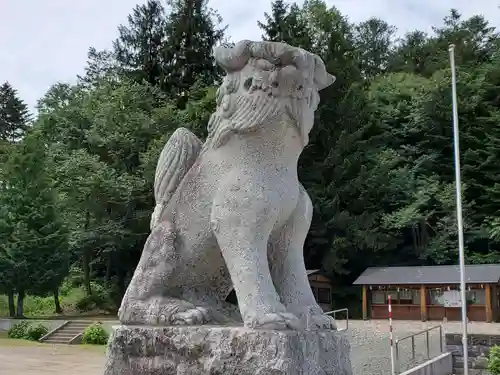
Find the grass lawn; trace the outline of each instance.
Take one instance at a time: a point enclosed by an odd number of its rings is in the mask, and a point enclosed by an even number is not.
[[[53,296],[42,297],[27,295],[24,301],[24,313],[26,317],[38,316],[42,317],[55,315],[55,308]],[[85,291],[81,288],[74,288],[69,291],[67,295],[59,297],[63,311],[72,312],[76,311],[76,303],[85,296]],[[4,295],[0,295],[0,316],[7,317],[9,316],[8,303],[8,298]]]
[[[38,342],[20,339],[11,339],[7,338],[7,332],[0,331],[0,347],[18,347],[31,346],[48,347],[52,344],[46,344]],[[91,345],[84,344],[80,345],[67,345],[73,348],[80,350],[89,351],[104,354],[106,353],[106,345]]]
[[[66,319],[70,320],[76,318],[81,319],[104,320],[116,320],[116,314],[98,310],[83,312],[77,308],[78,304],[86,295],[83,288],[77,287],[68,291],[60,296],[60,302],[63,314],[56,314],[55,309],[54,300],[52,296],[43,297],[27,295],[24,301],[24,317],[31,319]],[[9,318],[8,300],[7,296],[0,294],[0,317]]]
[[[8,336],[7,331],[0,331],[0,347],[4,346],[8,346],[12,347],[17,346],[50,346],[50,344],[46,344],[34,341],[27,340],[21,339],[9,339]],[[80,345],[67,345],[75,348],[93,351],[99,353],[106,354],[106,345],[94,345],[82,344]]]

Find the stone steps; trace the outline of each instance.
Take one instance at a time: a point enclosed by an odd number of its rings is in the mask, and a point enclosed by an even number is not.
[[[41,342],[45,343],[54,344],[69,344],[72,339],[85,331],[85,329],[93,323],[92,321],[71,321],[66,324],[51,334],[41,340]]]

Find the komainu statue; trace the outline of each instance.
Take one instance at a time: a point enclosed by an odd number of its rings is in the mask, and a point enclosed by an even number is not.
[[[312,205],[309,196],[298,180],[297,169],[298,158],[307,143],[319,99],[319,91],[333,83],[336,78],[326,72],[324,64],[318,56],[283,43],[242,41],[231,48],[218,47],[215,51],[215,59],[227,74],[217,93],[217,107],[208,124],[208,138],[204,144],[186,128],[177,129],[164,147],[157,165],[154,190],[157,203],[151,221],[151,233],[145,245],[140,261],[122,302],[118,317],[123,324],[180,325],[224,324],[242,320],[245,327],[265,329],[303,329],[307,323],[309,328],[326,329],[335,328],[333,319],[325,315],[316,302],[310,287],[303,258],[303,247],[312,217]],[[240,312],[224,301],[233,287],[236,293]]]

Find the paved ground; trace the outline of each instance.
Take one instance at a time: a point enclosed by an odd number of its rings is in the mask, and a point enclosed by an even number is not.
[[[11,340],[0,339],[0,375],[102,375],[104,366],[105,358],[104,351],[100,348],[92,348],[77,346],[21,343],[16,342],[13,346]]]
[[[105,358],[103,347],[90,347],[58,345],[38,344],[0,339],[0,375],[102,375]],[[385,375],[390,374],[389,328],[386,321],[351,321],[347,334],[350,339],[352,348],[351,357],[355,375]],[[399,338],[439,324],[439,322],[423,323],[418,322],[396,321],[394,325],[395,338]],[[473,323],[469,325],[469,332],[500,334],[500,324]],[[427,350],[424,334],[416,339],[416,362],[423,361]],[[401,370],[410,365],[412,355],[410,345],[402,345],[400,357],[402,363]],[[431,356],[439,353],[439,340],[437,332],[429,336]],[[460,332],[460,324],[455,322],[443,324],[446,332]],[[341,328],[343,322],[338,322]]]
[[[379,321],[352,321],[347,332],[351,343],[351,360],[355,375],[386,375],[391,373],[389,334],[388,320]],[[423,334],[415,337],[415,358],[414,360],[410,340],[404,340],[399,346],[400,371],[404,371],[427,360],[427,336]],[[394,339],[402,338],[432,327],[439,326],[442,322],[393,321]],[[468,332],[473,333],[500,334],[500,324],[478,323],[472,323],[468,324]],[[429,333],[429,353],[431,357],[440,354],[441,350],[438,330],[434,330]],[[443,324],[444,333],[461,333],[461,322],[448,322]]]

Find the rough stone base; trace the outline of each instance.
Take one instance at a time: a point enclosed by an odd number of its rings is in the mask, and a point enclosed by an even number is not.
[[[352,375],[349,342],[343,333],[331,331],[275,331],[253,330],[240,327],[206,326],[172,327],[130,326],[117,326],[109,341],[106,366],[104,375],[259,375]]]

